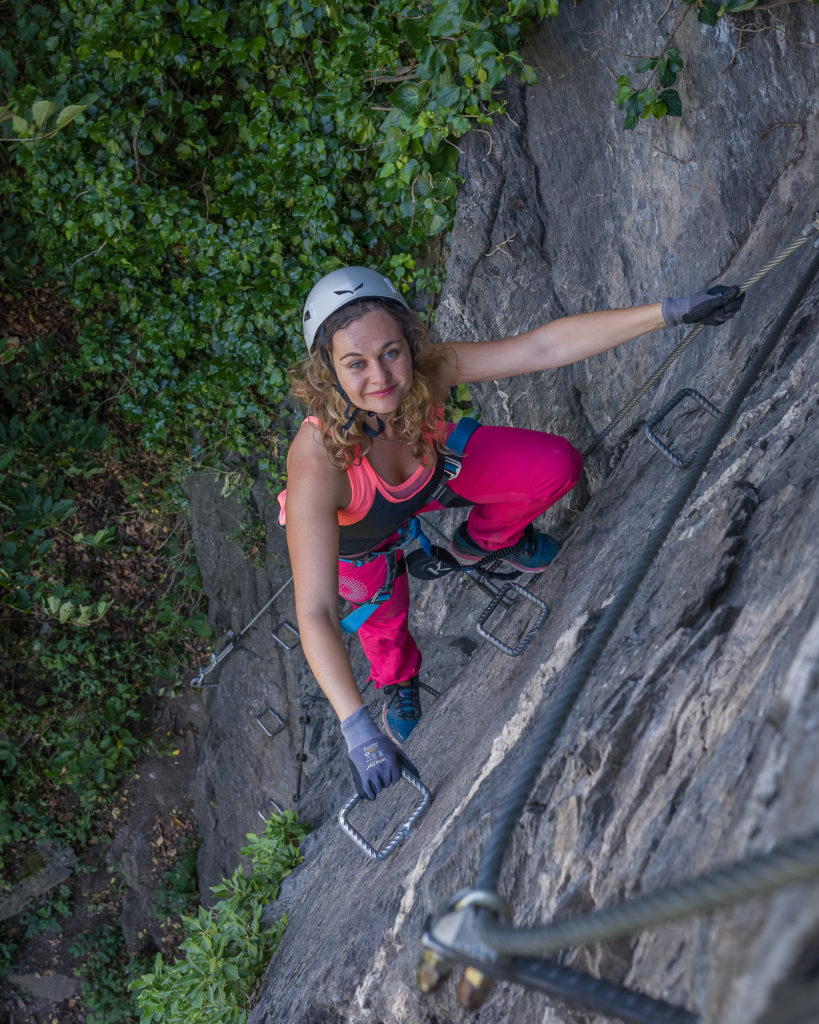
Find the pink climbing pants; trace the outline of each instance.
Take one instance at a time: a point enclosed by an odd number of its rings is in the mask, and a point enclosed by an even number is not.
[[[525,527],[555,503],[575,485],[582,471],[582,456],[565,438],[536,431],[504,426],[480,426],[468,440],[463,454],[461,471],[450,485],[451,490],[474,504],[468,515],[468,532],[476,542],[490,551],[517,543]],[[406,572],[401,572],[394,582],[391,598],[380,605],[357,632],[371,668],[370,676],[376,688],[405,681],[420,670],[421,655],[409,630],[409,587]],[[355,604],[365,603],[384,583],[387,571],[386,558],[380,557],[359,566],[339,561],[339,595]],[[426,512],[441,509],[440,503],[432,502],[419,511]]]

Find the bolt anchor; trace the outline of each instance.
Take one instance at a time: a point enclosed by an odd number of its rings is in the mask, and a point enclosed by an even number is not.
[[[468,1010],[475,1010],[481,1007],[485,1001],[493,984],[493,979],[472,966],[467,966],[457,988],[457,995],[460,1005]]]
[[[426,949],[420,962],[417,974],[418,986],[422,993],[430,994],[439,990],[449,977],[452,969],[451,963],[430,949]]]

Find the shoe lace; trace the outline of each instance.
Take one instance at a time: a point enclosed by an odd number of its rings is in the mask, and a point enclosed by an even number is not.
[[[410,720],[419,717],[420,713],[420,706],[418,685],[415,681],[412,685],[401,687],[399,686],[391,704],[390,710],[394,712],[398,717],[404,720]]]
[[[539,539],[537,534],[532,525],[530,523],[525,529],[523,534],[519,542],[520,550],[525,556],[530,558],[534,557],[538,549]]]

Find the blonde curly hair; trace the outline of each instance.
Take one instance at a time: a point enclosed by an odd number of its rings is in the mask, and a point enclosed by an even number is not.
[[[413,365],[412,384],[395,417],[396,428],[414,441],[413,454],[425,464],[434,460],[443,444],[442,422],[439,403],[433,396],[432,375],[445,358],[445,347],[431,344],[426,326],[419,316],[395,300],[365,298],[350,303],[333,313],[317,331],[311,354],[289,370],[292,394],[306,405],[308,416],[314,417],[331,461],[337,468],[345,470],[360,461],[372,445],[372,438],[364,431],[364,415],[357,415],[348,427],[348,400],[340,391],[331,358],[331,344],[335,333],[372,311],[385,310],[397,323],[410,348]]]

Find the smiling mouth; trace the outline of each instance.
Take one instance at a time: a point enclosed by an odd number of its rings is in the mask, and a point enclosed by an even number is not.
[[[379,391],[370,393],[369,397],[382,397],[387,395],[391,393],[395,390],[396,384],[386,389]]]

